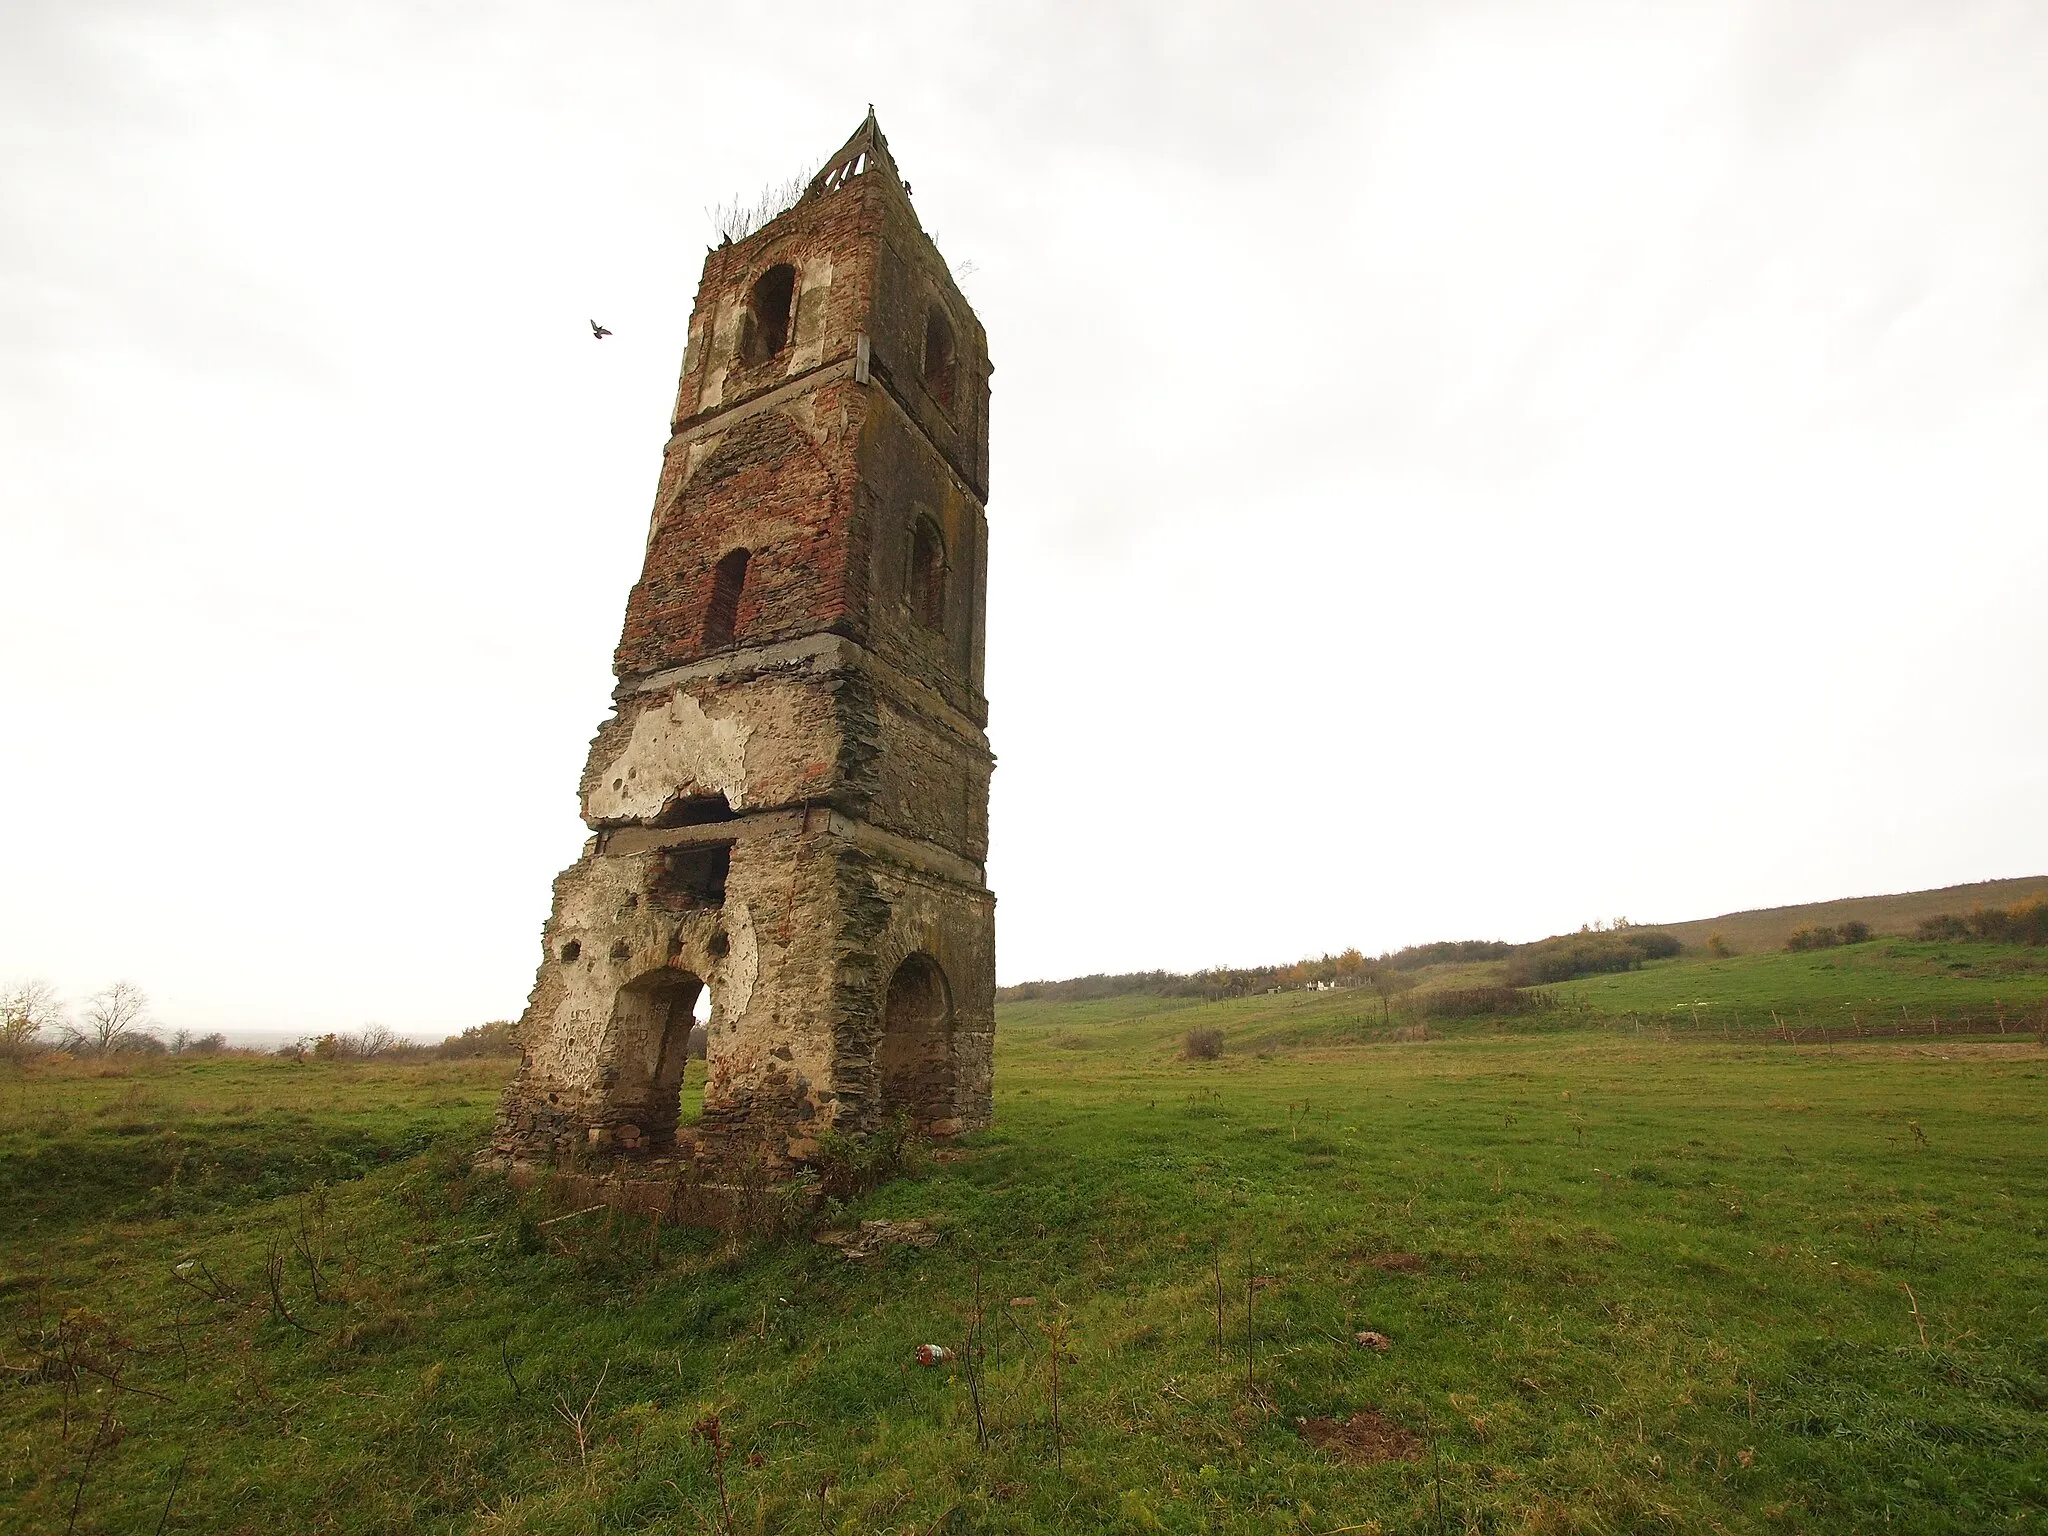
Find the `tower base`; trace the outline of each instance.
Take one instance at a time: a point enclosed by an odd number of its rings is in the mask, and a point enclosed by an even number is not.
[[[942,1137],[988,1125],[991,1113],[994,899],[969,863],[818,806],[681,828],[626,827],[599,834],[556,882],[544,963],[520,1027],[523,1061],[499,1108],[491,1148],[500,1158],[549,1164],[593,1152],[688,1159],[699,1168],[732,1168],[752,1160],[779,1172],[814,1161],[826,1136],[869,1133],[901,1118],[916,1133]],[[701,1109],[688,1113],[691,1032],[708,988]]]

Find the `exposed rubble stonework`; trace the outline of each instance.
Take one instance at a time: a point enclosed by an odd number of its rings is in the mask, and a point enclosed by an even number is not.
[[[706,258],[639,580],[630,594],[615,663],[614,712],[593,741],[580,795],[591,838],[556,883],[538,976],[520,1026],[524,1059],[495,1120],[494,1153],[516,1163],[556,1160],[573,1149],[672,1157],[711,1170],[750,1157],[784,1169],[813,1158],[827,1129],[860,1134],[902,1115],[933,1136],[979,1127],[990,1120],[994,899],[984,879],[990,772],[983,679],[989,366],[984,331],[919,222],[872,113],[791,210]],[[702,1119],[679,1133],[678,1100],[698,993],[711,995]]]

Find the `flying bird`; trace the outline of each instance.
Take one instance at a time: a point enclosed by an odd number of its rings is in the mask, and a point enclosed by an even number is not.
[[[593,318],[589,323],[594,338],[600,340],[613,334],[609,329],[601,326]]]

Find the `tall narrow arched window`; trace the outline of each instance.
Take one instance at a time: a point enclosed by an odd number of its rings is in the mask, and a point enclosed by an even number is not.
[[[951,326],[941,311],[934,308],[928,311],[925,333],[922,373],[927,390],[943,406],[950,409],[954,401],[956,368],[956,347]]]
[[[782,352],[789,342],[797,276],[794,266],[784,263],[770,267],[754,284],[742,322],[740,349],[743,360],[748,363],[762,363]]]
[[[920,516],[913,523],[906,598],[914,617],[927,628],[938,630],[943,629],[945,553],[942,537],[929,519]]]
[[[744,587],[750,556],[748,549],[740,548],[731,551],[721,558],[714,570],[711,591],[704,624],[703,643],[708,650],[730,645],[736,634],[739,603]]]

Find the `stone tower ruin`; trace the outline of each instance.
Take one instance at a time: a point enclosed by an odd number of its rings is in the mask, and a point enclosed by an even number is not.
[[[496,1117],[494,1151],[516,1162],[551,1159],[573,1147],[693,1157],[712,1167],[755,1153],[784,1168],[814,1156],[827,1129],[858,1135],[899,1117],[935,1136],[986,1125],[991,1113],[994,899],[984,879],[990,773],[983,680],[989,373],[985,332],[926,235],[872,113],[790,209],[705,260],[639,580],[630,593],[615,662],[614,712],[593,741],[579,793],[590,840],[557,881],[537,979],[520,1026],[524,1059]],[[698,995],[710,989],[702,1118],[679,1130],[679,1095]]]

